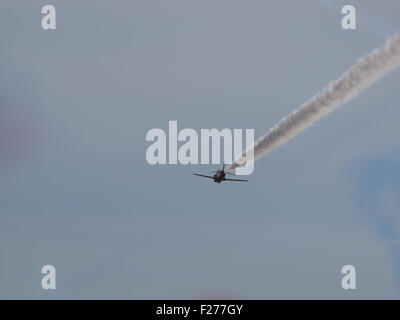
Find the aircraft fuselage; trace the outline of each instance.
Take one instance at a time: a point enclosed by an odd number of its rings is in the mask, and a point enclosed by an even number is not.
[[[218,170],[214,176],[213,175],[214,182],[219,183],[221,183],[224,179],[225,181],[225,172],[221,170]]]

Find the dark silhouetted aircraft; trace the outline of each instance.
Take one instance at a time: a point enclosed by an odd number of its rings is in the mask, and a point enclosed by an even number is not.
[[[227,174],[236,176],[232,173],[226,172],[224,170],[225,165],[224,163],[222,170],[217,170],[214,176],[210,176],[194,173],[194,175],[207,178],[213,179],[215,183],[220,183],[223,181],[233,181],[246,182],[249,180],[239,179],[233,179],[225,178]]]

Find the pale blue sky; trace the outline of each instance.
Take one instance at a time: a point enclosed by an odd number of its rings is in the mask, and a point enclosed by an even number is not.
[[[50,1],[57,8],[57,31],[44,32],[40,25],[42,1],[21,1],[3,0],[0,4],[0,95],[0,298],[194,298],[209,297],[276,298],[398,298],[400,286],[399,235],[399,169],[400,163],[399,128],[400,70],[392,73],[359,97],[258,162],[248,184],[214,184],[193,176],[193,172],[210,172],[217,166],[149,166],[145,159],[147,130],[158,127],[167,130],[169,120],[177,120],[179,128],[253,128],[257,137],[342,73],[357,59],[383,42],[382,33],[400,30],[399,1],[337,1],[341,4],[354,4],[361,14],[356,31],[343,31],[340,25],[340,12],[327,1],[182,1]],[[57,269],[57,289],[51,292],[41,289],[41,266],[52,263]],[[357,271],[357,290],[350,292],[341,289],[341,266],[353,264]]]

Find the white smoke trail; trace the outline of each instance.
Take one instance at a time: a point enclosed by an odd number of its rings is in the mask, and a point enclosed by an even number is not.
[[[298,109],[294,111],[276,125],[263,137],[234,161],[227,170],[233,170],[244,165],[245,155],[254,152],[254,160],[267,153],[286,142],[311,125],[359,94],[388,73],[400,66],[400,31],[388,39],[384,45],[361,58],[338,79],[331,83],[320,92],[305,103]],[[248,161],[253,161],[251,157]]]

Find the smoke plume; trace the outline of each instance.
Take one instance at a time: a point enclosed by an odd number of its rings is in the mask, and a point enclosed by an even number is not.
[[[254,152],[254,160],[268,153],[277,147],[283,144],[317,121],[326,116],[331,112],[357,96],[366,89],[385,75],[400,66],[400,31],[388,39],[386,43],[381,47],[374,50],[366,56],[361,58],[338,79],[332,82],[308,101],[287,116],[271,129],[251,147],[240,156],[228,167],[227,171],[236,169],[244,165],[244,160],[247,154]],[[253,160],[252,156],[249,161]]]

